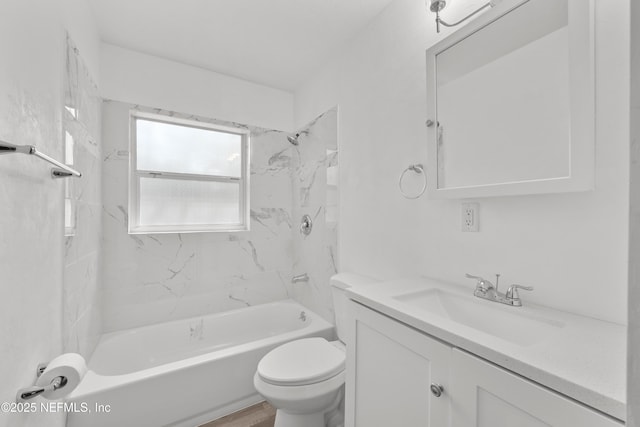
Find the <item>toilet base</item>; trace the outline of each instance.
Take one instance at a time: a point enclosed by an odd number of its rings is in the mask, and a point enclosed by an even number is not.
[[[324,412],[319,412],[308,414],[293,414],[287,413],[280,409],[277,409],[274,427],[325,427],[325,419]]]
[[[274,427],[344,427],[344,384],[338,392],[332,404],[321,411],[313,413],[299,414],[291,414],[281,409],[277,409]]]

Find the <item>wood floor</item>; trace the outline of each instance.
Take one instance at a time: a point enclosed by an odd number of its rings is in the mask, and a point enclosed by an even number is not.
[[[266,402],[262,402],[221,418],[202,425],[199,427],[274,427],[276,409]]]

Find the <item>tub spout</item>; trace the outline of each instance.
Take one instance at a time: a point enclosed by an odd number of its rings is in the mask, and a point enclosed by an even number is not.
[[[308,277],[307,273],[302,273],[304,274],[297,275],[292,278],[291,283],[308,282],[309,280],[309,275]]]

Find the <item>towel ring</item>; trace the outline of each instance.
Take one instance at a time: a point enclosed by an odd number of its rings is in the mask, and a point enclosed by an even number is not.
[[[414,164],[407,167],[401,174],[398,183],[400,191],[403,196],[408,199],[416,199],[420,197],[425,192],[427,185],[427,178],[422,164]],[[404,190],[402,184],[405,175],[408,171],[412,171],[423,175],[424,179],[424,182],[422,187],[418,194],[414,196],[408,195]]]

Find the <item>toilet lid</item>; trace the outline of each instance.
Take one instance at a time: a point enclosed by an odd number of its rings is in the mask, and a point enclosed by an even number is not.
[[[303,385],[317,383],[332,377],[345,369],[345,353],[323,338],[313,337],[315,338],[306,338],[290,342],[280,346],[265,355],[259,363],[257,370],[259,376],[266,382],[276,385]]]

